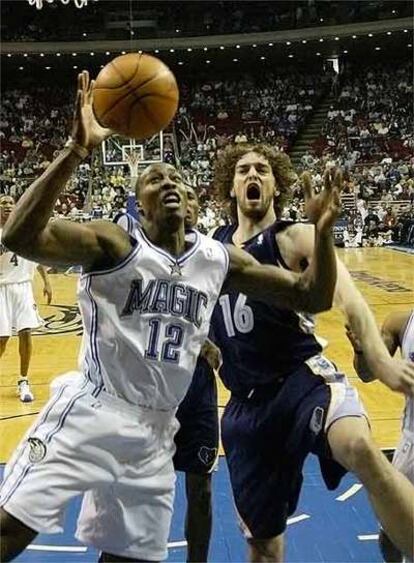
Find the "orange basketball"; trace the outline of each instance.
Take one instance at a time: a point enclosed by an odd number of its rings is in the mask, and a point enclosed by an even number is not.
[[[102,69],[98,75],[93,89],[93,106],[96,118],[102,126],[110,128],[120,135],[137,139],[144,139],[164,129],[174,117],[178,106],[179,92],[175,77],[168,67],[158,59],[147,54],[131,53],[115,58]]]

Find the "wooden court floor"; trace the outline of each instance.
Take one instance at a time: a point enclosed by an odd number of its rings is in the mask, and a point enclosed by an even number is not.
[[[36,398],[33,403],[22,404],[16,396],[16,382],[19,370],[17,337],[11,339],[5,354],[0,361],[0,463],[5,463],[24,432],[31,423],[48,398],[50,381],[59,374],[76,369],[78,349],[80,344],[81,324],[76,305],[76,275],[65,276],[60,274],[50,276],[54,294],[53,304],[49,306],[44,304],[40,279],[35,279],[35,292],[41,315],[46,321],[45,328],[33,336],[34,345],[30,377]],[[389,249],[348,249],[338,252],[354,277],[357,285],[373,310],[379,324],[391,311],[401,311],[414,307],[414,256]],[[328,341],[326,353],[350,378],[357,387],[370,416],[374,437],[381,447],[394,447],[398,439],[400,428],[400,418],[403,406],[403,398],[376,382],[365,384],[359,381],[352,367],[352,355],[351,348],[345,337],[342,314],[336,309],[320,316],[318,322],[318,334]],[[219,404],[223,407],[228,397],[228,393],[220,383]]]

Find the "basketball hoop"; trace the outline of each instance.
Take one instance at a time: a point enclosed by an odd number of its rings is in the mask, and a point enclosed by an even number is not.
[[[28,0],[29,4],[32,6],[34,5],[40,11],[43,7],[43,3],[44,1],[50,4],[54,2],[54,0]],[[73,0],[75,6],[80,9],[88,4],[88,0]],[[60,0],[61,4],[68,5],[70,2],[70,0]]]

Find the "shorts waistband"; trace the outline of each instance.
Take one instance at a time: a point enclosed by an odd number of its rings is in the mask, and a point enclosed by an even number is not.
[[[250,401],[261,400],[270,396],[274,396],[280,389],[282,387],[288,376],[281,376],[276,379],[271,381],[244,391],[240,391],[234,392],[232,390],[231,396],[239,400]]]
[[[146,421],[153,419],[157,421],[157,422],[168,421],[174,418],[177,408],[173,408],[168,410],[159,410],[140,404],[132,404],[117,396],[109,393],[106,390],[98,388],[86,378],[80,385],[94,397],[97,403],[100,403],[114,410],[123,414],[128,414],[136,419],[145,416]]]

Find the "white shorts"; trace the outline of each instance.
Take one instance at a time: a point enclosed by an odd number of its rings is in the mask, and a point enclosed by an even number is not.
[[[414,433],[406,430],[404,430],[399,443],[395,451],[392,462],[394,466],[410,480],[410,482],[414,484]]]
[[[0,504],[9,513],[36,531],[46,533],[61,533],[64,509],[69,500],[80,493],[86,492],[78,525],[77,537],[85,543],[115,555],[147,560],[163,560],[167,554],[167,542],[173,507],[175,476],[172,460],[175,449],[173,437],[178,428],[175,411],[161,412],[136,406],[98,390],[84,378],[59,387],[41,412],[37,420],[29,430],[5,468],[5,476],[0,492]]]
[[[19,332],[24,329],[33,329],[42,325],[43,321],[38,313],[37,306],[34,299],[31,281],[26,282],[0,285],[0,337],[9,337],[15,332]]]

